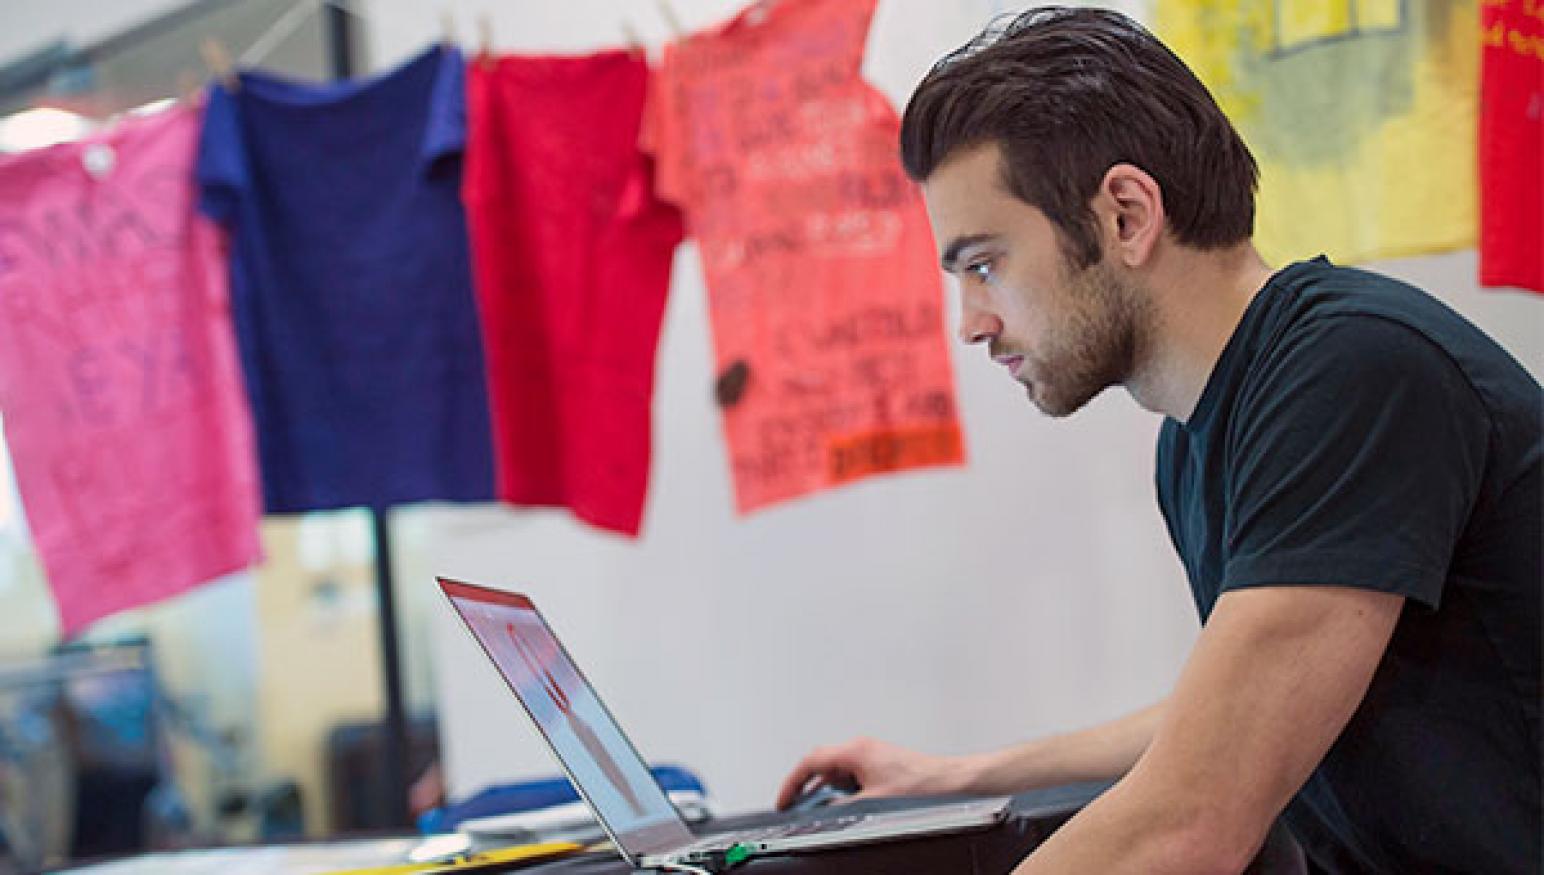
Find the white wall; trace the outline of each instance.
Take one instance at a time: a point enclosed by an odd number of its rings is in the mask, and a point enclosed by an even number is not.
[[[694,247],[680,250],[664,331],[655,409],[655,464],[643,539],[635,543],[591,531],[559,511],[428,511],[423,576],[404,585],[426,587],[433,571],[532,593],[648,759],[691,764],[731,809],[765,805],[786,768],[809,746],[867,732],[938,752],[980,749],[1109,717],[1159,698],[1172,681],[1198,628],[1190,597],[1152,497],[1152,451],[1159,420],[1112,392],[1071,420],[1052,422],[1031,409],[1017,388],[977,350],[960,350],[955,362],[970,459],[968,468],[886,477],[742,518],[735,517],[718,417],[710,401],[711,361],[704,289]],[[446,608],[431,604],[430,619],[447,767],[453,794],[466,794],[489,782],[557,771],[515,703]],[[511,5],[474,1],[449,4],[465,41],[478,10],[492,11],[497,49],[507,51],[588,51],[621,40],[623,14],[652,43],[668,35],[654,5],[601,0]],[[899,106],[935,57],[967,39],[999,4],[980,0],[884,0],[870,45],[868,74]],[[1390,269],[1448,298],[1538,371],[1544,340],[1544,301],[1474,289],[1474,253],[1399,262]],[[371,0],[371,57],[390,65],[441,32],[436,11],[400,0]],[[688,29],[731,15],[740,0],[674,0]]]

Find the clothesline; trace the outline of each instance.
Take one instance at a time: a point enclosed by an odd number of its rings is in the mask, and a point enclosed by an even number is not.
[[[706,270],[719,372],[737,367],[743,386],[723,412],[737,510],[744,513],[885,472],[959,464],[964,457],[942,315],[942,286],[919,198],[894,153],[898,119],[859,73],[874,2],[800,0],[798,13],[702,34],[656,68],[632,53],[501,58],[499,65],[468,64],[457,50],[436,42],[405,64],[345,88],[260,75],[117,131],[114,167],[92,178],[78,173],[90,143],[23,157],[0,172],[0,226],[24,231],[2,239],[11,280],[25,280],[27,319],[0,320],[0,371],[34,376],[0,385],[21,491],[67,631],[120,608],[162,598],[255,561],[257,514],[440,501],[563,507],[594,526],[629,537],[641,534],[651,457],[654,366],[683,212],[692,217]],[[713,92],[752,83],[774,127]],[[193,204],[228,233],[226,249],[188,209]],[[144,274],[159,281],[122,286],[122,277]]]
[[[244,67],[255,66],[298,30],[307,17],[323,7],[331,7],[358,19],[403,35],[422,37],[420,29],[410,27],[392,17],[363,12],[353,0],[295,0],[289,8],[239,55],[239,63]],[[656,0],[656,6],[674,39],[687,34],[680,17],[669,0]],[[478,15],[479,52],[486,54],[493,50],[491,19],[485,10]],[[624,15],[618,23],[628,45],[641,48],[643,40],[631,19]],[[455,44],[456,36],[453,16],[448,7],[441,9],[442,38],[448,44]],[[771,10],[775,0],[760,0],[752,6],[763,14]]]

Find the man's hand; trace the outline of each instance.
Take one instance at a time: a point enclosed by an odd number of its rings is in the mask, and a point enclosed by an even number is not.
[[[805,757],[793,770],[781,785],[776,804],[779,809],[787,808],[812,781],[839,786],[856,784],[858,797],[943,794],[961,792],[967,787],[969,767],[966,759],[927,755],[871,738],[859,738],[837,746],[817,748]]]
[[[1161,702],[1139,711],[1087,729],[1039,739],[995,752],[957,757],[929,756],[875,740],[860,738],[839,746],[814,750],[796,767],[783,784],[776,804],[785,809],[810,782],[860,786],[862,797],[964,793],[979,795],[1013,794],[1041,787],[1093,780],[1113,780],[1125,774],[1149,744],[1165,704]]]

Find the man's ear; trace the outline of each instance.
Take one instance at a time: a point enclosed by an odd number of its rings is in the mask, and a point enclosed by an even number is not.
[[[1147,263],[1166,226],[1166,218],[1160,186],[1148,173],[1130,163],[1120,163],[1112,166],[1106,173],[1091,204],[1098,219],[1105,250],[1128,268],[1137,268]]]

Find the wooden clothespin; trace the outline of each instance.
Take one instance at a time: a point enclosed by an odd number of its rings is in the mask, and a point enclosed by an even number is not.
[[[454,19],[449,7],[441,9],[440,17],[442,34],[441,35],[442,43],[447,47],[455,46],[457,42]]]
[[[655,0],[660,12],[673,36],[678,39],[685,36],[685,29],[678,15],[669,0]]]
[[[490,15],[485,11],[480,13],[477,18],[477,27],[479,38],[478,56],[481,63],[487,65],[491,63],[494,42],[492,21]]]
[[[196,69],[181,68],[176,77],[176,91],[179,101],[185,104],[197,104],[205,80]]]
[[[776,5],[776,0],[757,0],[749,10],[746,19],[753,26],[763,24]]]
[[[235,73],[230,56],[223,43],[214,37],[207,37],[200,43],[200,52],[210,71],[220,84],[233,93],[239,89],[239,80]]]
[[[628,51],[635,56],[642,56],[646,54],[646,47],[637,30],[629,19],[624,18],[621,22],[621,27]]]

